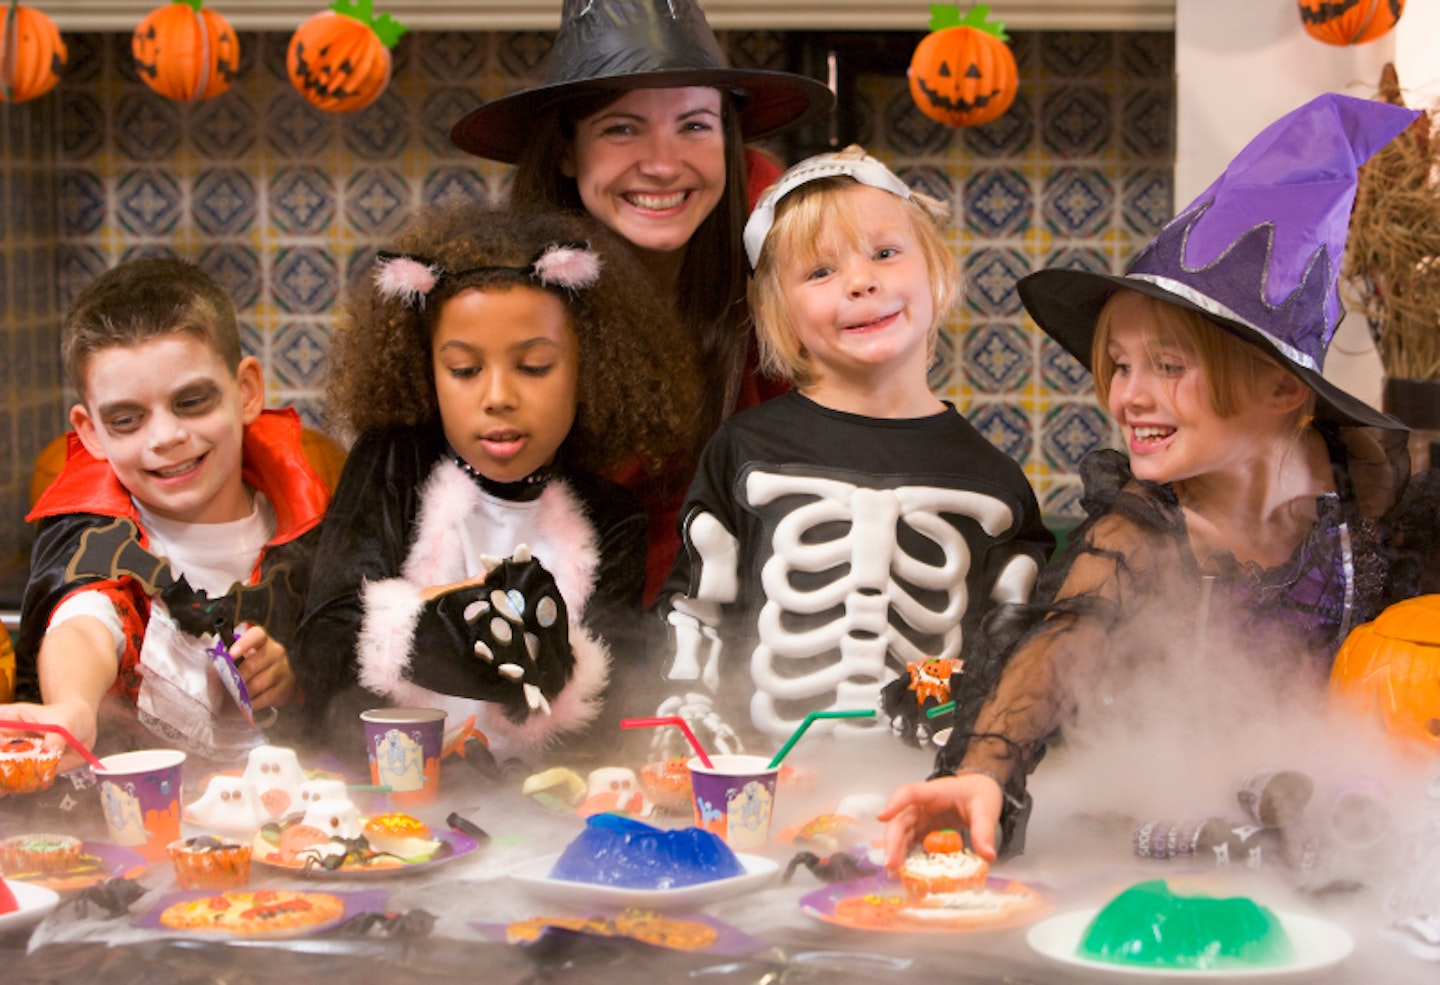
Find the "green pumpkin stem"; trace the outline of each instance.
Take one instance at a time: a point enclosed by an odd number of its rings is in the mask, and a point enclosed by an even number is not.
[[[1003,22],[989,20],[990,7],[985,4],[976,4],[961,17],[958,1],[951,4],[937,4],[930,7],[931,17],[929,29],[932,33],[938,31],[956,27],[969,27],[992,35],[1002,42],[1007,42],[1011,39],[1005,32]]]
[[[373,11],[374,0],[334,0],[330,7],[335,13],[353,18],[369,26],[386,47],[393,48],[408,29],[388,14],[375,15]]]
[[[204,0],[175,0],[175,2],[184,4],[188,6],[198,13],[203,5]]]

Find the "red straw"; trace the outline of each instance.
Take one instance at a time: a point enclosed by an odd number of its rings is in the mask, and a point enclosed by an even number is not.
[[[103,764],[66,729],[58,725],[7,720],[0,720],[0,730],[25,731],[58,734],[94,768],[103,769]]]
[[[708,769],[714,769],[713,764],[696,737],[688,723],[681,716],[663,716],[659,717],[622,719],[619,724],[624,729],[673,725],[680,729],[704,767]]]

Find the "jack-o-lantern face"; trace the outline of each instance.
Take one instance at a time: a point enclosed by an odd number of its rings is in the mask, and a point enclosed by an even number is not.
[[[1337,655],[1330,678],[1330,693],[1338,705],[1380,722],[1388,735],[1407,751],[1433,756],[1440,753],[1440,596],[1430,594],[1391,605],[1374,620],[1353,630]]]
[[[926,36],[916,48],[908,72],[911,95],[918,108],[928,117],[946,125],[960,127],[984,124],[998,118],[1012,105],[1018,90],[1018,71],[1014,56],[1009,47],[996,35],[974,27],[962,26],[936,31]]]
[[[3,29],[0,33],[0,102],[20,103],[43,96],[57,84],[69,53],[53,20],[39,10],[11,3],[3,13]]]
[[[307,20],[292,36],[287,55],[287,71],[293,86],[313,105],[330,112],[352,112],[368,106],[380,96],[388,84],[392,69],[392,57],[389,48],[369,25],[351,16],[325,11]]]
[[[240,48],[236,32],[222,16],[212,11],[199,9],[204,0],[178,0],[168,6],[157,8],[143,19],[132,36],[132,50],[138,75],[151,89],[170,99],[186,102],[205,100],[221,94],[230,88],[239,74]]]
[[[1302,24],[1306,33],[1320,41],[1337,46],[1355,45],[1372,41],[1388,33],[1398,21],[1404,9],[1404,0],[1299,0],[1298,7]]]

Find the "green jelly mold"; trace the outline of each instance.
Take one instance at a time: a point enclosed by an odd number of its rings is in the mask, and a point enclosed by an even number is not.
[[[1135,884],[1117,896],[1096,915],[1082,936],[1076,952],[1086,959],[1126,965],[1203,970],[1282,965],[1294,959],[1294,948],[1287,933],[1274,913],[1250,899],[1176,895],[1162,879]]]

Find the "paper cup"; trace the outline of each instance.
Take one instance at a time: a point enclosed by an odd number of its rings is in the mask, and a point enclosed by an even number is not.
[[[768,768],[769,757],[742,755],[715,755],[710,757],[714,768],[706,768],[696,756],[686,761],[691,774],[692,795],[696,825],[721,837],[733,850],[761,849],[768,840],[779,768]]]
[[[409,708],[385,708],[365,711],[360,716],[365,726],[367,755],[373,784],[390,787],[392,800],[399,804],[428,802],[438,793],[439,767],[446,713],[437,709]]]
[[[179,838],[182,794],[182,768],[187,755],[180,750],[156,749],[117,754],[100,759],[101,767],[94,770],[110,842],[133,849],[150,861],[166,859],[168,845]]]

